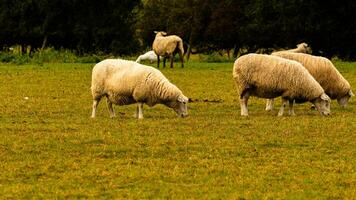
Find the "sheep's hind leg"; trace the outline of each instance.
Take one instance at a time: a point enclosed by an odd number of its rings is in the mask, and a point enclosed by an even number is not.
[[[94,99],[93,102],[92,109],[92,113],[91,118],[95,118],[96,114],[97,107],[101,99],[102,98],[96,98],[98,99]]]
[[[184,54],[183,53],[179,51],[179,55],[181,63],[181,67],[184,68]]]
[[[289,100],[289,115],[294,116],[295,116],[294,107],[293,106],[294,100]]]
[[[170,56],[170,68],[173,68],[173,57],[175,56],[171,55]]]
[[[282,104],[278,113],[279,118],[281,116],[283,116],[285,106],[286,106],[288,100],[283,98],[282,99]]]
[[[136,117],[139,119],[143,119],[143,103],[138,103],[137,106],[136,113]]]
[[[269,111],[273,110],[274,100],[275,99],[267,99],[266,103],[266,107],[265,110],[268,111]]]
[[[107,105],[109,112],[110,118],[116,117],[115,116],[115,112],[113,108],[112,102],[107,98]]]

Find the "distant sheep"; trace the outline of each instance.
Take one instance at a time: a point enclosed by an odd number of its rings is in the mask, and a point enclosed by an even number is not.
[[[152,49],[151,51],[149,51],[144,54],[139,56],[136,61],[137,63],[141,63],[143,61],[147,60],[151,63],[155,62],[156,60],[157,62],[157,56]]]
[[[163,67],[165,67],[166,57],[170,57],[170,67],[173,68],[173,58],[175,53],[178,52],[180,57],[181,63],[181,64],[182,69],[184,67],[183,60],[184,53],[183,42],[181,38],[175,35],[165,36],[168,34],[165,32],[159,32],[155,31],[156,35],[152,47],[154,51],[157,56],[157,68],[159,68],[160,59],[159,56],[163,56]]]
[[[93,100],[93,108],[91,117],[94,118],[96,115],[96,109],[102,97],[106,95],[110,117],[114,117],[115,115],[112,104],[123,105],[138,103],[136,113],[136,118],[143,119],[143,104],[145,103],[151,107],[158,103],[163,104],[173,109],[179,116],[183,117],[187,116],[187,105],[188,99],[176,86],[169,82],[161,72],[154,68],[131,61],[116,59],[107,59],[95,65],[92,71],[92,81],[91,88]]]
[[[341,107],[346,107],[348,103],[350,97],[354,96],[353,92],[351,91],[351,87],[349,83],[339,72],[329,59],[324,57],[316,56],[311,55],[302,53],[280,52],[276,52],[271,55],[278,56],[284,58],[296,61],[302,64],[322,87],[327,95],[332,99],[337,99],[337,101]],[[273,107],[273,101],[271,102],[267,102],[266,110],[271,110]]]
[[[279,51],[276,52],[287,52],[302,53],[311,53],[311,48],[307,45],[309,44],[302,42],[304,43],[297,44],[297,48],[285,50]]]
[[[235,61],[233,71],[233,76],[240,95],[241,115],[244,116],[248,116],[247,102],[250,96],[254,96],[262,98],[275,98],[281,95],[282,99],[282,105],[277,116],[282,116],[287,102],[288,100],[290,104],[290,114],[294,114],[293,107],[293,101],[300,103],[307,101],[309,101],[313,103],[322,115],[330,115],[330,99],[319,84],[300,63],[275,56],[256,54],[248,54],[243,56],[242,56]]]

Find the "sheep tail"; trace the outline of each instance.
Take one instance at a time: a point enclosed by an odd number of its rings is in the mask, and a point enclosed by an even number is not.
[[[180,39],[177,43],[177,45],[179,49],[180,53],[181,51],[182,56],[184,56],[185,51],[184,53],[183,41],[181,40]]]

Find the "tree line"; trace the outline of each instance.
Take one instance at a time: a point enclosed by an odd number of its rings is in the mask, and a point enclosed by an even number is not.
[[[4,48],[16,44],[26,46],[30,45],[33,49],[40,49],[48,46],[71,49],[81,54],[102,52],[118,55],[138,53],[151,47],[154,37],[153,31],[160,30],[181,36],[187,46],[187,52],[207,52],[223,50],[236,54],[240,51],[253,52],[260,50],[267,53],[273,49],[284,48],[294,48],[297,43],[306,42],[312,47],[313,53],[329,57],[334,56],[351,60],[356,58],[356,47],[355,43],[356,25],[353,21],[356,17],[356,2],[349,0],[340,1],[332,0],[328,1],[316,0],[272,0],[268,1],[260,0],[120,0],[104,0],[100,1],[88,0],[1,0],[0,5],[0,45]]]

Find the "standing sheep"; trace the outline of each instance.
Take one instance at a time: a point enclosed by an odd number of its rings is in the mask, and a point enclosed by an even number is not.
[[[152,49],[151,51],[149,51],[144,54],[139,56],[135,62],[140,63],[142,61],[147,60],[151,63],[155,62],[156,60],[157,62],[157,56]]]
[[[248,116],[247,103],[250,96],[256,96],[262,98],[274,98],[282,95],[282,105],[277,116],[282,116],[287,102],[288,100],[290,104],[290,115],[293,110],[293,101],[295,100],[299,103],[309,101],[313,103],[322,115],[330,115],[330,99],[319,84],[300,63],[275,56],[256,54],[249,54],[242,56],[235,61],[233,71],[233,76],[240,95],[241,115],[244,116]]]
[[[284,52],[276,52],[271,55],[273,55],[292,60],[296,61],[302,64],[322,87],[327,95],[332,99],[337,99],[338,104],[342,107],[346,107],[348,103],[350,97],[354,96],[353,92],[351,91],[351,87],[347,80],[343,77],[329,59],[323,57],[317,56],[301,53],[294,53],[288,52],[282,51]],[[271,110],[273,107],[273,100],[267,100],[266,110]]]
[[[156,34],[155,39],[152,46],[154,51],[157,56],[157,68],[159,68],[160,59],[159,55],[163,57],[163,67],[165,67],[166,57],[170,57],[170,67],[173,68],[173,58],[175,53],[178,52],[180,57],[181,63],[181,67],[183,68],[184,67],[183,60],[184,53],[183,42],[181,38],[175,35],[165,36],[168,34],[165,32],[159,32],[155,31]]]
[[[154,68],[136,63],[136,62],[117,59],[107,59],[95,65],[92,71],[92,81],[91,88],[93,99],[93,108],[91,117],[94,118],[96,114],[97,107],[102,97],[106,95],[110,117],[114,117],[115,115],[112,104],[123,105],[138,103],[136,113],[136,118],[143,119],[143,104],[145,103],[151,107],[158,103],[163,104],[173,109],[179,116],[183,117],[187,116],[187,105],[188,99],[176,86],[169,82],[161,72]]]

